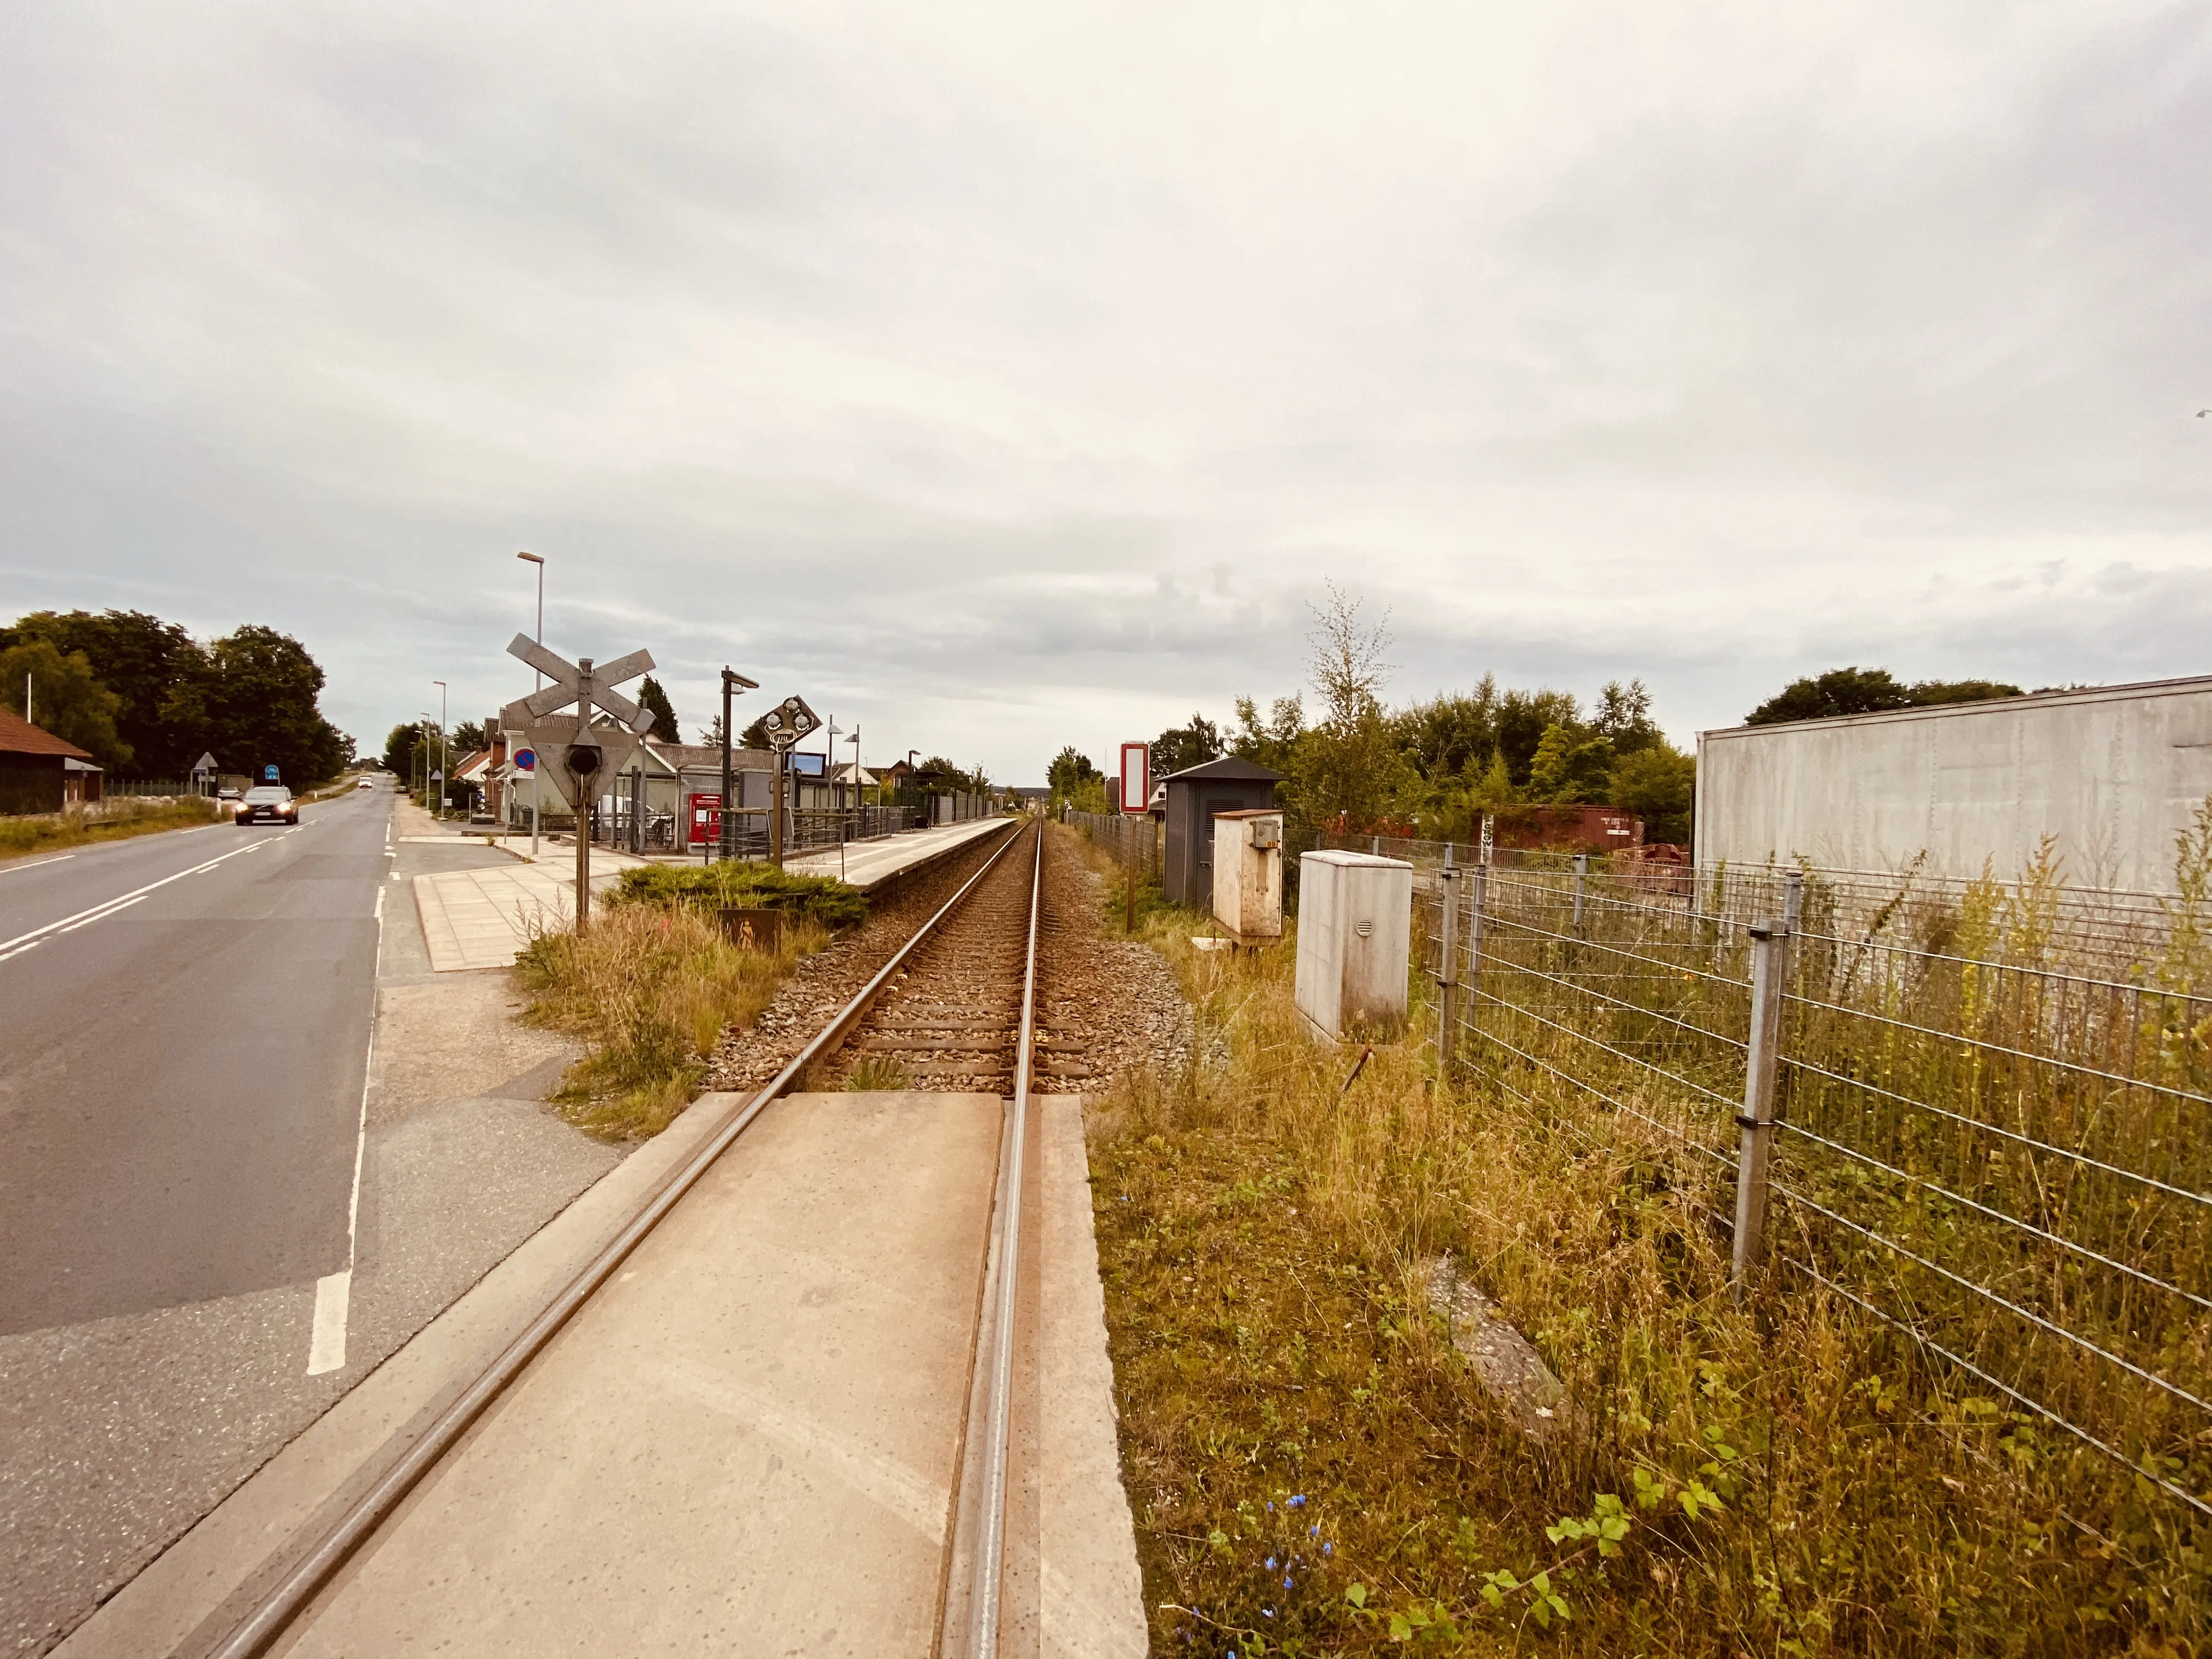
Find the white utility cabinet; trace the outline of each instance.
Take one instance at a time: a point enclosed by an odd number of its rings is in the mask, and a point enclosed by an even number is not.
[[[1295,1000],[1302,1014],[1322,1034],[1334,1041],[1356,1026],[1388,1033],[1403,1024],[1407,1011],[1413,866],[1404,861],[1347,851],[1323,850],[1302,854]]]
[[[1282,812],[1261,809],[1218,812],[1213,816],[1212,908],[1216,921],[1242,943],[1280,938],[1283,929]]]

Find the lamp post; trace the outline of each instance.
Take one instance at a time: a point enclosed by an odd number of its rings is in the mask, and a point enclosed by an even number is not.
[[[429,809],[429,773],[431,769],[428,750],[428,730],[430,723],[427,711],[419,711],[418,715],[418,730],[416,749],[422,754],[422,771],[423,809],[427,813]]]
[[[531,855],[533,862],[538,855],[541,799],[539,781],[543,769],[542,756],[533,764],[531,774],[532,787],[531,805],[532,822]],[[543,647],[543,606],[544,559],[540,556],[525,551],[517,553],[518,559],[537,566],[537,617],[534,640]],[[533,690],[543,686],[543,674],[533,671]]]
[[[857,823],[859,812],[864,811],[863,777],[860,748],[860,728],[856,726],[850,733],[848,739],[854,749],[854,795]],[[866,828],[863,821],[861,827]]]
[[[743,690],[757,689],[757,683],[725,666],[721,672],[722,705],[720,727],[721,746],[721,802],[715,852],[718,861],[733,858],[735,826],[733,792],[735,788],[732,760],[732,696]]]
[[[442,821],[446,816],[447,775],[450,768],[449,744],[447,733],[448,703],[447,682],[434,679],[433,684],[440,688],[441,695],[440,729],[440,764],[438,778],[438,805],[436,817]]]

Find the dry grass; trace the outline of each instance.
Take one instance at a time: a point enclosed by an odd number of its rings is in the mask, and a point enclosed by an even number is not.
[[[1337,1653],[1392,1644],[1468,1653],[1552,1646],[1588,1655],[2199,1653],[2209,1637],[2203,1547],[2180,1512],[2069,1441],[1926,1364],[1906,1341],[1818,1291],[1771,1290],[1740,1311],[1727,1297],[1725,1243],[1675,1146],[1583,1101],[1522,1100],[1473,1085],[1440,1090],[1419,1042],[1382,1047],[1349,1093],[1341,1092],[1357,1052],[1309,1041],[1294,1014],[1291,944],[1243,959],[1189,950],[1188,915],[1147,924],[1200,1011],[1199,1057],[1183,1075],[1135,1079],[1093,1120],[1093,1187],[1124,1443],[1156,1652]],[[1445,1249],[1460,1257],[1565,1381],[1571,1406],[1546,1443],[1526,1441],[1446,1340],[1419,1291],[1416,1265]]]
[[[153,803],[131,799],[103,804],[89,811],[77,807],[53,815],[0,818],[0,860],[212,823],[218,818],[214,803],[203,798],[179,797]]]
[[[710,1056],[726,1026],[751,1023],[802,959],[823,947],[830,934],[817,923],[804,920],[785,930],[781,947],[773,952],[740,949],[725,939],[715,921],[690,905],[610,905],[582,938],[566,933],[540,934],[518,959],[518,972],[534,996],[527,1019],[585,1039],[589,1052],[569,1073],[555,1100],[570,1122],[606,1139],[643,1139],[659,1133],[696,1096]]]

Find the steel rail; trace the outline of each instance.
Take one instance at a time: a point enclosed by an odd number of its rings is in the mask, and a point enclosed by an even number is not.
[[[705,1142],[686,1164],[638,1208],[617,1234],[539,1312],[252,1607],[207,1659],[260,1659],[330,1579],[769,1104],[791,1089],[812,1065],[834,1052],[915,950],[963,902],[1019,837],[1012,835],[787,1065]]]
[[[984,1437],[968,1648],[971,1659],[997,1659],[1002,1575],[1022,1193],[1035,1006],[1036,971],[1043,836],[1040,833],[1036,842],[1005,1190],[990,1324],[989,1384]]]

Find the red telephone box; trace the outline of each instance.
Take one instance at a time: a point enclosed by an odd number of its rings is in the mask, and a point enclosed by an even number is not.
[[[696,847],[720,843],[722,796],[717,793],[696,793],[690,797],[689,825],[689,844]]]

